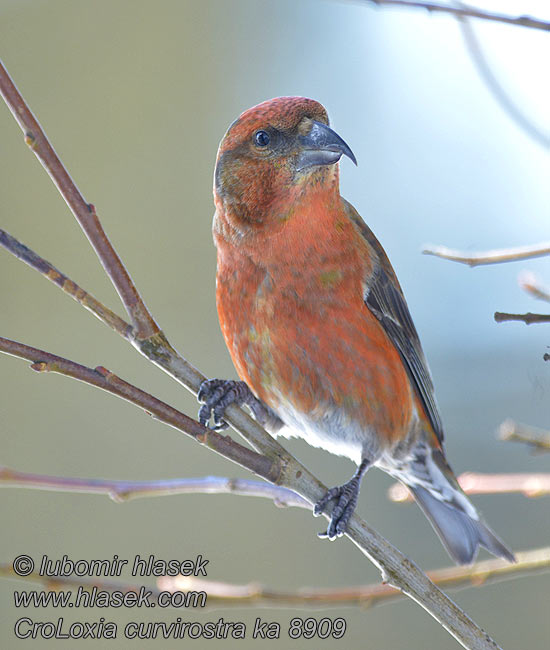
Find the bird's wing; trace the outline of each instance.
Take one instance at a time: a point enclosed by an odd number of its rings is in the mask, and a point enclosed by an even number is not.
[[[400,355],[425,410],[426,414],[439,441],[443,442],[443,428],[435,397],[432,379],[418,336],[402,291],[394,271],[382,246],[354,208],[345,201],[347,213],[371,248],[374,264],[367,291],[364,297],[365,304],[378,320]]]

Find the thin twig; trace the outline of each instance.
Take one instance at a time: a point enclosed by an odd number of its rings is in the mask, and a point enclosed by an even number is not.
[[[550,288],[541,283],[537,276],[533,273],[528,271],[524,271],[520,273],[518,280],[520,287],[530,295],[535,298],[546,302],[550,302]]]
[[[529,312],[522,314],[518,314],[503,312],[494,312],[494,320],[497,322],[508,322],[512,321],[519,322],[523,322],[527,325],[538,323],[546,323],[550,322],[550,314],[541,314]]]
[[[528,444],[538,451],[550,451],[550,432],[541,429],[516,422],[510,419],[506,419],[499,427],[498,438],[504,441],[515,441]]]
[[[106,495],[114,501],[120,503],[139,498],[199,493],[204,494],[231,494],[271,498],[277,506],[311,508],[305,500],[289,489],[253,480],[211,476],[192,478],[184,478],[141,481],[55,476],[24,472],[6,467],[0,466],[0,487],[34,489],[75,493],[84,493]],[[520,493],[528,497],[537,497],[550,494],[550,474],[539,473],[491,474],[468,472],[459,475],[458,480],[464,492],[471,495],[486,494]],[[388,497],[395,502],[408,502],[413,501],[410,491],[401,483],[396,483],[388,489]]]
[[[503,263],[528,259],[550,255],[550,242],[545,242],[537,245],[505,249],[498,249],[482,252],[469,254],[455,249],[451,249],[444,246],[440,246],[426,245],[421,253],[465,264],[473,267],[483,265]]]
[[[90,294],[83,289],[43,258],[5,231],[0,228],[0,246],[31,267],[53,283],[121,336],[129,341],[133,340],[134,332],[132,326]]]
[[[196,440],[238,464],[249,469],[269,481],[276,482],[281,469],[276,460],[267,458],[235,442],[228,436],[224,436],[208,428],[146,392],[126,382],[103,367],[89,368],[53,354],[4,338],[0,337],[0,352],[8,354],[31,362],[31,368],[38,372],[54,372],[89,384],[121,398],[141,408],[161,422],[191,436]]]
[[[423,9],[435,13],[443,13],[451,15],[457,18],[473,18],[490,21],[519,26],[546,31],[550,31],[550,23],[546,21],[541,20],[524,15],[516,17],[498,13],[485,11],[477,8],[466,6],[461,2],[462,8],[454,7],[447,5],[434,2],[425,2],[409,0],[366,0],[366,2],[380,6],[396,6],[406,8]]]
[[[62,195],[96,252],[107,274],[111,279],[135,327],[138,338],[146,338],[158,332],[159,328],[145,306],[128,273],[106,235],[100,223],[94,206],[86,202],[54,150],[36,119],[20,94],[5,68],[0,61],[0,92],[13,115],[25,135],[25,141],[44,167]]]
[[[550,495],[550,473],[544,473],[486,474],[467,472],[458,476],[458,481],[464,492],[470,495],[481,494],[521,493],[527,497],[536,497]],[[400,483],[396,483],[388,489],[388,497],[395,502],[412,502],[413,498],[407,487]]]
[[[241,496],[251,496],[269,498],[279,507],[299,507],[311,510],[310,504],[294,492],[286,488],[255,480],[209,476],[204,477],[146,481],[133,481],[90,478],[71,478],[23,472],[0,466],[0,487],[35,489],[53,491],[106,495],[118,504],[137,498],[187,494],[233,494]]]
[[[183,384],[196,393],[204,376],[179,355],[156,325],[145,307],[121,262],[104,235],[94,210],[89,208],[68,176],[33,116],[5,70],[0,68],[0,89],[12,112],[26,133],[28,122],[33,127],[27,139],[40,154],[40,159],[69,205],[76,204],[77,209],[75,214],[95,248],[106,271],[119,292],[137,330],[137,334],[133,342],[140,352]],[[415,565],[355,514],[349,520],[347,535],[356,545],[380,570],[385,581],[402,591],[425,609],[464,647],[474,650],[495,650],[499,646],[443,593]],[[233,405],[226,412],[226,419],[259,451],[269,456],[278,468],[276,483],[294,490],[312,504],[317,502],[326,491],[325,486],[245,413]],[[223,441],[230,440],[220,436]],[[252,462],[249,468],[254,470]]]
[[[494,98],[507,115],[528,135],[535,141],[546,149],[550,148],[550,136],[531,121],[497,79],[486,58],[481,45],[470,22],[466,20],[460,20],[459,22],[466,49],[479,75]],[[458,6],[463,7],[463,3],[459,2]]]
[[[157,584],[160,589],[171,591],[203,590],[207,592],[209,604],[215,604],[218,600],[227,605],[301,606],[318,607],[356,605],[365,608],[394,601],[403,597],[400,592],[386,584],[370,584],[361,586],[327,589],[303,588],[293,592],[281,592],[256,583],[238,585],[181,576],[171,577],[166,576],[158,580]],[[550,570],[550,547],[516,553],[517,563],[511,564],[501,559],[492,559],[476,563],[470,566],[450,567],[428,571],[427,574],[434,583],[443,588],[461,589],[473,586],[477,587],[490,583],[534,573],[539,574]]]
[[[164,577],[157,580],[157,588],[147,586],[153,598],[157,599],[161,591],[206,592],[206,607],[253,606],[320,608],[343,606],[357,606],[365,608],[387,603],[403,598],[403,594],[386,584],[377,583],[354,587],[334,588],[303,588],[296,591],[281,591],[255,583],[239,584],[208,580],[191,577],[179,576],[175,578]],[[468,567],[451,567],[429,571],[430,579],[441,587],[460,589],[474,587],[535,573],[539,574],[550,569],[550,547],[516,553],[517,563],[511,565],[498,558],[476,563]],[[66,591],[81,588],[85,590],[118,591],[125,593],[138,591],[141,586],[107,580],[70,577],[47,577],[35,572],[25,577],[17,575],[10,564],[0,563],[0,576],[28,583],[39,583],[47,590]]]

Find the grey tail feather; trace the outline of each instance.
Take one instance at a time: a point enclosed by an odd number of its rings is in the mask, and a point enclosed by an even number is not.
[[[450,555],[459,564],[470,564],[475,560],[479,546],[482,546],[494,555],[512,562],[516,561],[514,555],[483,521],[474,519],[458,507],[435,497],[425,487],[418,486],[408,486]]]

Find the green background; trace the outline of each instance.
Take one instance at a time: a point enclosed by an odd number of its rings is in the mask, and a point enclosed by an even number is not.
[[[294,94],[315,97],[327,107],[334,127],[355,151],[360,167],[342,162],[342,190],[381,239],[400,277],[433,372],[447,435],[447,453],[456,471],[548,471],[548,456],[531,456],[524,447],[498,442],[493,433],[505,417],[549,427],[550,366],[541,360],[550,338],[546,327],[493,323],[494,310],[535,311],[540,307],[517,287],[517,271],[526,267],[550,279],[547,259],[472,270],[419,254],[425,241],[474,250],[547,241],[549,217],[548,153],[515,126],[480,81],[466,53],[455,21],[412,11],[377,10],[359,3],[306,1],[228,0],[160,1],[0,0],[0,55],[88,201],[94,203],[108,233],[146,301],[174,345],[208,376],[235,377],[218,327],[214,301],[215,253],[211,236],[213,164],[219,139],[241,111],[269,97]],[[275,509],[269,501],[241,497],[200,495],[138,500],[119,506],[104,497],[8,489],[1,491],[1,562],[22,554],[79,559],[133,558],[137,554],[167,559],[209,558],[209,579],[242,583],[254,580],[283,590],[309,586],[335,587],[379,581],[379,573],[346,539],[333,544],[315,538],[323,524],[304,511]],[[66,476],[151,479],[212,475],[251,477],[245,472],[118,399],[60,376],[33,374],[22,361],[0,357],[1,464],[24,471]],[[404,601],[370,610],[356,608],[300,611],[295,609],[165,610],[16,610],[12,594],[22,583],[2,579],[0,583],[0,647],[9,648],[57,647],[57,641],[16,641],[11,630],[17,617],[28,615],[35,620],[113,620],[119,624],[119,641],[68,641],[70,647],[180,647],[181,641],[126,641],[120,631],[130,620],[242,620],[251,628],[256,616],[282,624],[280,641],[226,641],[228,647],[420,649],[458,647],[454,640],[413,602]],[[1,334],[91,366],[102,365],[190,414],[197,412],[195,399],[37,273],[0,250]],[[117,298],[89,245],[44,171],[23,143],[22,134],[6,108],[0,108],[0,225],[119,312]],[[549,648],[548,574],[456,592],[456,601],[506,648]],[[497,25],[477,25],[491,62],[513,96],[537,121],[547,118],[549,102],[541,81],[548,56],[547,34]],[[448,565],[449,560],[418,507],[390,504],[385,495],[391,479],[373,470],[364,482],[358,512],[424,569]],[[515,550],[547,545],[550,533],[549,500],[506,495],[474,498],[493,527]],[[289,641],[285,631],[292,616],[345,616],[348,630],[342,641]],[[346,481],[353,469],[351,463],[293,440],[287,446],[328,485]],[[544,2],[499,4],[510,11],[535,12]],[[193,647],[207,648],[219,642],[196,640]]]

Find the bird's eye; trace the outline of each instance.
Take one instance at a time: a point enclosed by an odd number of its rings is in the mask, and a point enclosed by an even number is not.
[[[270,140],[270,136],[269,135],[266,131],[261,130],[257,132],[256,132],[254,137],[254,141],[257,146],[261,147],[265,147],[269,144]]]

